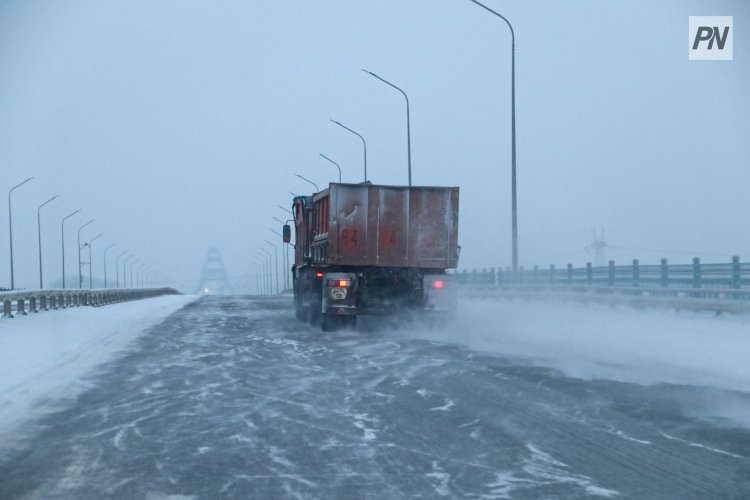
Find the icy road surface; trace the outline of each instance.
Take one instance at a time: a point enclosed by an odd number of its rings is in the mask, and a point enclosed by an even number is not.
[[[638,384],[611,380],[574,378],[557,369],[535,366],[522,358],[480,353],[453,343],[421,339],[407,331],[369,329],[323,334],[294,320],[288,298],[205,297],[184,307],[140,337],[133,349],[89,375],[89,388],[65,408],[38,418],[39,431],[11,450],[0,445],[0,498],[440,498],[525,498],[744,499],[750,492],[750,428],[691,412],[689,402],[724,399],[748,404],[747,392],[676,384]]]

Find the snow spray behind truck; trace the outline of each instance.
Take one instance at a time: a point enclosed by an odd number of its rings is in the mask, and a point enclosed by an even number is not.
[[[330,183],[328,188],[309,196],[296,196],[293,201],[293,213],[295,229],[295,258],[292,270],[296,318],[320,326],[325,331],[355,326],[357,315],[392,315],[400,313],[439,315],[454,312],[456,303],[456,291],[454,282],[445,270],[457,267],[459,254],[458,237],[458,213],[459,191],[458,187],[411,187],[365,184]],[[291,227],[284,226],[284,241],[289,242],[291,238]]]

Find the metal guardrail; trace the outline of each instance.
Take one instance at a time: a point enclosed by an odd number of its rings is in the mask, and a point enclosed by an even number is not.
[[[704,264],[696,257],[691,264],[668,265],[666,258],[657,265],[641,265],[637,259],[629,265],[615,265],[614,261],[610,261],[608,266],[593,267],[589,262],[584,268],[575,268],[569,263],[566,268],[550,267],[544,270],[535,265],[532,269],[521,269],[515,273],[510,270],[489,269],[455,272],[456,280],[471,294],[501,296],[562,298],[584,302],[627,303],[635,305],[660,305],[669,307],[722,312],[750,312],[750,263],[740,262],[739,257],[733,257],[732,262]]]
[[[159,296],[181,294],[177,290],[170,288],[154,288],[152,289],[119,289],[67,290],[59,289],[0,292],[0,300],[3,306],[3,318],[13,318],[14,314],[25,315],[42,311],[61,309],[71,307],[90,306],[97,307],[110,304]]]
[[[727,289],[750,289],[750,263],[740,262],[739,257],[733,257],[732,262],[703,264],[698,258],[694,258],[692,264],[669,265],[665,258],[658,265],[641,265],[637,258],[629,265],[615,265],[615,261],[610,261],[608,266],[594,267],[588,262],[584,268],[575,268],[569,263],[566,268],[557,268],[553,265],[545,269],[535,266],[531,269],[520,268],[517,272],[492,268],[488,269],[456,272],[457,280],[461,284],[484,285],[553,285],[576,286],[582,285],[592,287],[654,288]]]

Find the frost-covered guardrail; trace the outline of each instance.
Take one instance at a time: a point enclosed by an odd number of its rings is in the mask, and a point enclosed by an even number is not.
[[[165,295],[181,294],[177,290],[170,288],[148,288],[144,289],[85,289],[67,290],[59,289],[37,290],[17,290],[9,292],[0,292],[0,300],[3,306],[3,318],[13,318],[14,314],[25,315],[29,312],[35,313],[52,309],[59,309],[71,307],[88,306],[98,307],[104,305]]]
[[[546,269],[535,266],[531,269],[521,268],[517,271],[495,268],[455,272],[456,280],[467,294],[485,294],[491,290],[495,295],[512,296],[548,295],[552,297],[580,300],[590,302],[623,303],[646,305],[664,305],[669,307],[719,311],[750,312],[750,263],[741,261],[736,255],[730,262],[718,263],[703,263],[697,258],[692,259],[692,264],[669,264],[665,258],[655,265],[642,265],[637,258],[631,264],[617,265],[611,260],[608,265],[595,267],[590,263],[579,269],[570,264],[563,268],[556,268],[553,264]]]

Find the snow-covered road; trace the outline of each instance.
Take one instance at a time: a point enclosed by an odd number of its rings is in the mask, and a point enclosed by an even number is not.
[[[584,376],[559,361],[567,358],[564,338],[550,346],[543,343],[550,335],[523,331],[529,325],[511,320],[512,313],[534,305],[509,305],[506,322],[491,319],[508,304],[474,302],[462,305],[476,321],[467,324],[460,321],[443,332],[362,328],[355,332],[324,333],[295,321],[289,298],[205,297],[184,307],[139,337],[132,349],[89,374],[87,388],[72,402],[35,420],[35,433],[14,446],[0,448],[0,498],[439,498],[735,498],[745,498],[750,488],[750,428],[710,413],[710,401],[733,401],[742,408],[750,404],[750,395],[740,385],[660,383],[656,367],[648,384],[626,380],[624,366],[616,366],[612,376]],[[583,368],[609,366],[616,355],[599,360],[593,348],[585,352]],[[485,338],[487,330],[508,339],[509,352]],[[576,330],[573,342],[581,342],[585,333]]]

